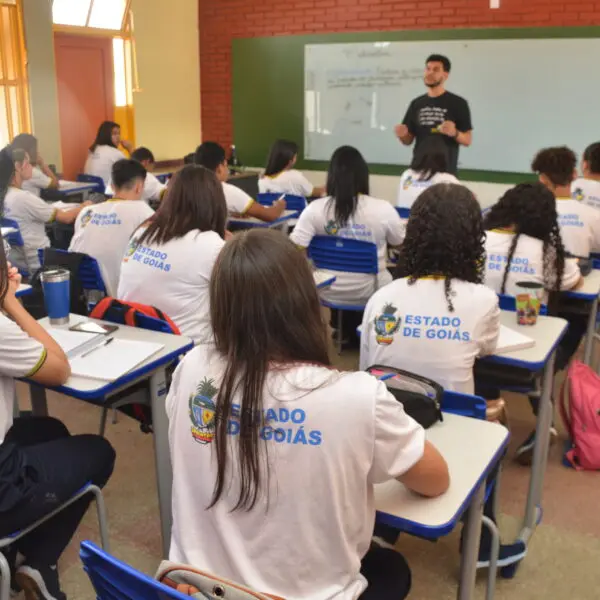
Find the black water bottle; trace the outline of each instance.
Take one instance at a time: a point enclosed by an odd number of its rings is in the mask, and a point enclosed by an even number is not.
[[[237,154],[235,145],[231,145],[230,150],[230,155],[228,161],[228,165],[231,176],[232,175],[240,171],[242,164]]]

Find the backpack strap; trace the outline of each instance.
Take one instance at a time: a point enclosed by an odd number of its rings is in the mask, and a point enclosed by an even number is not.
[[[567,376],[563,382],[560,393],[560,397],[559,408],[562,420],[572,441],[574,440],[572,422],[569,412],[569,407],[567,406],[566,393],[566,387],[569,381],[569,376],[567,373]]]

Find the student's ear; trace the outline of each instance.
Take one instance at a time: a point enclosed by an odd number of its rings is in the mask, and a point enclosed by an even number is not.
[[[144,181],[141,179],[137,179],[135,185],[134,190],[135,194],[141,198],[141,197],[143,193],[144,185]]]
[[[288,168],[293,168],[296,163],[297,159],[297,155],[294,155],[294,156],[290,162],[288,166]]]
[[[572,180],[574,180],[578,178],[578,172],[576,167],[573,172],[573,175]]]

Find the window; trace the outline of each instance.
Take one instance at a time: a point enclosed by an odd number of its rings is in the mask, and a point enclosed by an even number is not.
[[[20,4],[15,0],[0,0],[0,147],[4,147],[16,135],[21,132],[29,131],[30,125],[24,42]]]
[[[61,26],[71,26],[116,31],[122,31],[125,26],[126,16],[131,0],[53,0],[52,10],[53,14],[53,24]]]

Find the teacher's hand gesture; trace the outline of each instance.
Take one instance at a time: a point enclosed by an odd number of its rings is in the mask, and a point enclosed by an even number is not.
[[[456,124],[452,121],[444,121],[439,127],[439,131],[443,134],[453,138],[457,136],[458,132],[456,126]]]
[[[398,124],[400,125],[396,125],[394,129],[395,133],[398,138],[402,138],[406,137],[409,133],[409,131],[408,127],[404,124]]]

